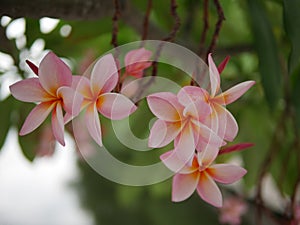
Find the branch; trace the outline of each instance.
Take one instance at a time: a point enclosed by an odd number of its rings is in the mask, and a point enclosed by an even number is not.
[[[143,25],[143,29],[142,38],[140,39],[145,40],[147,38],[148,34],[149,19],[151,10],[152,8],[152,0],[148,0],[147,7],[144,19]]]
[[[119,2],[119,0],[114,0],[114,5],[115,11],[112,19],[113,23],[112,27],[113,27],[112,31],[112,35],[111,44],[116,48],[118,45],[117,41],[118,29],[118,24],[119,18],[121,15],[120,7]]]
[[[177,8],[178,6],[176,2],[176,0],[171,0],[171,14],[175,21],[171,32],[170,33],[167,37],[162,40],[164,41],[168,41],[173,42],[175,39],[175,37],[179,29],[181,24],[179,16],[177,12]]]
[[[219,0],[214,0],[214,3],[217,9],[218,17],[218,21],[217,21],[215,29],[211,43],[207,51],[207,53],[206,55],[213,52],[216,46],[216,44],[219,34],[220,31],[222,26],[223,20],[225,20],[225,18],[223,10],[219,2]]]
[[[203,5],[203,29],[200,40],[198,55],[202,58],[204,58],[203,55],[204,47],[206,39],[207,32],[209,28],[209,24],[208,19],[209,15],[208,6],[208,0],[204,0]]]
[[[0,16],[6,15],[15,18],[21,17],[38,18],[45,17],[60,18],[68,20],[76,20],[85,19],[90,20],[104,18],[112,15],[114,7],[113,1],[97,0],[73,1],[75,0],[46,0],[42,1],[36,0],[27,1],[19,0],[10,0],[8,1],[0,1]]]

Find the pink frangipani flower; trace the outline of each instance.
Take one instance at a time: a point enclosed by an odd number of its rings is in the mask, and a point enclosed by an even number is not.
[[[129,75],[134,77],[137,78],[141,78],[145,69],[151,66],[152,62],[148,62],[152,55],[152,52],[144,48],[140,48],[138,49],[129,51],[126,55],[125,58],[125,63],[126,71],[125,76]]]
[[[98,112],[109,119],[118,120],[122,119],[127,117],[137,109],[133,102],[125,96],[121,94],[110,92],[116,87],[119,78],[118,71],[115,61],[112,55],[108,54],[99,59],[95,64],[93,68],[91,73],[90,80],[88,78],[80,76],[74,76],[72,86],[84,96],[82,108],[86,108],[85,115],[85,119],[86,125],[91,136],[95,140],[98,145],[102,146],[102,140],[101,127]]]
[[[204,89],[199,87],[191,86],[185,86],[181,91],[178,97],[180,102],[187,102],[187,100],[195,99],[201,99],[205,101],[209,104],[211,109],[211,113],[204,123],[214,131],[222,138],[227,141],[233,141],[236,136],[238,131],[238,127],[237,123],[235,119],[232,115],[224,106],[225,106],[237,100],[241,96],[250,88],[255,84],[255,81],[249,81],[243,82],[237,85],[222,93],[220,93],[220,76],[219,71],[223,71],[224,68],[229,58],[224,59],[218,69],[212,59],[211,54],[209,54],[208,59],[209,66],[210,86],[210,94]]]
[[[203,121],[210,115],[211,111],[209,105],[204,101],[200,99],[195,102],[187,99],[187,101],[180,101],[180,90],[178,95],[168,92],[163,92],[152,94],[147,97],[148,104],[151,111],[158,119],[153,125],[151,129],[148,143],[149,147],[159,148],[165,146],[174,140],[175,150],[180,158],[186,163],[192,159],[195,149],[202,151],[208,143],[215,146],[217,148],[224,144],[223,140],[214,133],[210,128],[203,124]]]
[[[30,113],[26,119],[20,131],[20,135],[25,135],[31,132],[41,125],[41,124],[52,111],[51,122],[52,120],[52,131],[56,140],[62,145],[65,145],[64,138],[64,121],[63,110],[70,115],[75,116],[80,112],[80,109],[83,98],[80,94],[76,93],[71,87],[72,83],[72,75],[71,71],[67,65],[53,53],[50,52],[43,58],[38,69],[34,64],[30,66],[38,76],[38,78],[29,78],[18,82],[10,86],[10,90],[13,96],[20,101],[29,102],[40,102]]]
[[[229,197],[224,200],[224,204],[222,208],[220,208],[220,214],[219,219],[220,223],[225,224],[236,225],[240,225],[241,223],[241,219],[242,215],[246,213],[247,209],[247,204],[241,199],[237,197]]]
[[[190,197],[196,189],[198,194],[203,200],[216,207],[222,207],[222,195],[220,190],[214,181],[225,184],[229,184],[237,181],[246,174],[246,170],[243,168],[235,165],[227,164],[212,164],[218,155],[219,149],[214,147],[209,147],[202,151],[195,154],[191,165],[187,164],[180,168],[179,166],[181,159],[179,159],[173,150],[165,153],[160,157],[163,163],[172,171],[176,173],[173,178],[172,189],[172,201],[177,202],[183,201]]]

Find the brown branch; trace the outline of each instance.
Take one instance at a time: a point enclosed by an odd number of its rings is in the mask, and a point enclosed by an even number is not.
[[[214,3],[216,7],[218,15],[218,20],[216,24],[215,29],[212,40],[209,47],[207,51],[206,58],[208,54],[213,52],[216,47],[216,43],[222,26],[223,20],[225,20],[225,18],[223,10],[220,3],[219,4],[219,0],[214,0]]]
[[[171,14],[175,21],[172,29],[170,33],[167,37],[162,40],[164,41],[168,41],[173,42],[175,39],[175,37],[179,29],[181,24],[179,14],[178,16],[177,9],[178,6],[176,0],[171,0]]]
[[[155,53],[154,59],[152,65],[152,70],[151,77],[148,82],[147,82],[143,85],[140,88],[136,98],[139,99],[140,97],[144,92],[154,81],[154,79],[157,74],[157,68],[158,64],[157,62],[161,52],[164,45],[164,42],[161,42],[158,47]],[[175,21],[172,29],[170,33],[166,38],[162,39],[164,41],[168,41],[173,42],[175,39],[175,37],[179,29],[181,24],[179,16],[177,13],[177,4],[176,0],[171,0],[171,6],[170,8],[171,14]]]
[[[36,18],[41,18],[47,16],[47,17],[64,19],[69,20],[83,20],[81,19],[92,20],[99,19],[110,16],[113,12],[113,1],[97,0],[74,1],[70,0],[46,0],[42,1],[36,0],[27,1],[19,0],[10,0],[8,1],[0,1],[0,16],[6,15],[15,18],[21,17]]]
[[[148,33],[149,19],[152,7],[152,0],[148,0],[147,7],[144,19],[143,25],[143,29],[142,40],[143,40],[147,39]]]
[[[118,23],[120,15],[121,15],[120,6],[119,0],[114,0],[114,3],[115,11],[112,19],[113,23],[112,35],[111,44],[116,48],[118,45],[117,39],[118,31]]]
[[[205,58],[201,55],[204,53],[204,49],[207,33],[207,32],[209,28],[209,23],[208,19],[209,17],[208,4],[208,0],[204,0],[203,3],[203,28],[201,36],[200,41],[199,47],[198,54],[201,58]]]

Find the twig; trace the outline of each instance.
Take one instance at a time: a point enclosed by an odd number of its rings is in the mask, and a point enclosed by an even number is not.
[[[113,23],[112,35],[111,44],[116,48],[118,45],[117,37],[118,33],[118,21],[121,14],[120,6],[119,1],[120,0],[114,0],[115,11],[112,19]]]
[[[157,63],[158,59],[160,56],[163,46],[164,46],[164,42],[161,42],[158,47],[155,53],[154,59],[152,65],[152,69],[151,78],[145,84],[140,87],[136,96],[137,99],[139,99],[147,88],[153,83],[157,74],[157,68],[158,64]],[[181,24],[180,19],[177,13],[177,5],[176,0],[171,0],[171,6],[170,8],[171,14],[175,21],[173,27],[171,31],[167,37],[162,39],[162,41],[166,41],[173,42],[175,39],[175,37],[179,29]]]
[[[220,31],[222,26],[223,20],[225,20],[225,18],[223,10],[219,1],[220,0],[214,0],[214,3],[216,7],[218,15],[218,20],[216,24],[214,33],[212,39],[212,40],[209,47],[207,51],[206,58],[208,54],[213,52],[216,46],[216,44],[219,34]]]
[[[175,39],[175,37],[179,29],[181,24],[179,14],[178,16],[177,10],[177,6],[178,8],[176,0],[171,0],[171,14],[175,21],[172,29],[170,33],[167,37],[162,40],[164,41],[168,41],[173,42]]]
[[[206,39],[208,28],[209,30],[209,23],[208,19],[209,17],[208,4],[208,0],[204,0],[203,3],[203,28],[201,36],[200,41],[199,47],[198,54],[201,58],[203,57],[202,55],[204,52],[204,47]]]
[[[152,0],[148,0],[147,8],[146,11],[143,24],[143,29],[142,40],[143,40],[147,39],[148,31],[149,20],[150,14],[152,7]]]

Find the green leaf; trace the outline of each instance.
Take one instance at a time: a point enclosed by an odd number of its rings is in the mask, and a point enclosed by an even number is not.
[[[36,153],[36,148],[38,143],[39,137],[37,129],[36,131],[34,131],[34,132],[24,136],[19,136],[19,143],[21,147],[23,154],[29,161],[33,161],[35,157]]]
[[[251,22],[252,26],[254,46],[256,50],[259,60],[259,67],[261,78],[262,83],[267,101],[271,109],[275,108],[281,95],[282,90],[281,71],[280,64],[278,56],[278,51],[274,35],[263,4],[261,0],[248,0],[249,18]]]
[[[300,62],[300,28],[299,30],[300,24],[300,17],[299,13],[300,5],[300,1],[290,0],[284,0],[283,2],[284,16],[284,26],[291,43],[291,51],[289,61],[289,73],[292,74],[295,69],[299,66]]]
[[[299,13],[300,1],[288,0],[283,1],[284,17],[284,24],[287,35],[289,37],[291,46],[291,50],[289,58],[289,73],[291,78],[292,86],[292,98],[296,113],[297,125],[300,130],[300,100],[298,96],[300,88],[300,29],[299,31],[300,23],[300,17]]]
[[[37,19],[26,18],[26,27],[25,31],[27,46],[29,46],[29,47],[33,44],[36,39],[41,38],[42,34],[40,31],[40,27],[39,20]]]
[[[251,190],[250,189],[257,184],[258,175],[260,172],[262,164],[263,163],[269,148],[270,142],[273,132],[275,121],[268,110],[267,106],[265,102],[251,103],[246,106],[240,107],[238,111],[238,115],[237,119],[241,131],[237,139],[237,143],[242,142],[249,141],[255,144],[251,149],[242,152],[241,154],[245,163],[245,167],[248,172],[244,178],[247,189]]]
[[[0,116],[1,120],[0,139],[0,151],[6,139],[7,134],[9,130],[11,123],[11,118],[10,118],[12,110],[12,103],[13,99],[12,96],[10,96],[4,100],[0,102]]]

